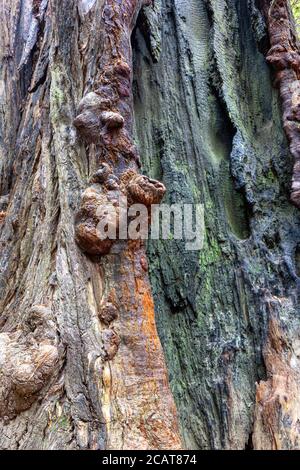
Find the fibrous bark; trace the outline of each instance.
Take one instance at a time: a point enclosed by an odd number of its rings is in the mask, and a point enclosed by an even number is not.
[[[300,379],[299,372],[298,329],[287,331],[281,324],[280,315],[271,313],[268,326],[268,334],[263,352],[267,376],[267,380],[257,385],[253,441],[255,447],[261,449],[298,449],[300,445],[299,425],[300,421],[299,410],[299,389]],[[299,209],[300,205],[300,134],[299,130],[300,118],[300,62],[299,45],[289,2],[282,0],[268,1],[261,2],[260,6],[267,22],[270,44],[270,49],[267,54],[267,60],[272,66],[275,72],[275,84],[279,89],[282,105],[282,114],[283,126],[290,145],[290,150],[294,160],[293,166],[291,200]],[[274,299],[270,301],[269,307],[272,313],[274,304],[278,303],[283,310],[287,304],[287,299]]]
[[[154,309],[147,272],[144,262],[145,254],[142,240],[114,243],[114,255],[102,262],[103,274],[107,287],[107,300],[117,307],[119,318],[114,320],[105,331],[104,338],[105,357],[111,360],[116,356],[115,364],[105,364],[103,373],[107,375],[106,391],[111,397],[106,406],[104,417],[110,428],[110,446],[119,447],[123,434],[124,448],[161,448],[170,449],[180,447],[180,439],[177,427],[175,407],[167,383],[167,374],[154,326]],[[95,78],[94,90],[99,99],[84,97],[80,104],[79,115],[73,122],[89,143],[95,142],[95,156],[98,161],[112,166],[113,173],[95,189],[102,192],[99,200],[93,196],[85,194],[83,204],[77,218],[77,230],[79,224],[80,240],[85,252],[92,254],[106,254],[110,251],[97,240],[97,225],[99,221],[96,214],[99,207],[111,204],[121,211],[118,202],[121,195],[129,196],[128,203],[146,203],[149,197],[149,205],[160,202],[165,192],[164,185],[137,175],[137,167],[140,160],[132,139],[133,103],[131,87],[132,81],[132,57],[130,40],[132,31],[141,6],[150,2],[143,0],[125,0],[118,3],[113,0],[109,0],[104,3],[102,13],[104,42],[99,67],[100,75]],[[130,420],[122,408],[127,401],[133,403]],[[121,347],[120,334],[127,339],[123,343],[124,348],[117,356],[117,352]],[[133,363],[129,364],[131,354]],[[119,231],[116,226],[117,236]]]
[[[1,85],[2,115],[0,168],[1,193],[4,197],[1,213],[0,343],[5,346],[0,365],[7,365],[7,371],[0,374],[0,448],[169,449],[181,447],[174,402],[170,392],[164,360],[154,321],[154,309],[147,271],[147,261],[142,241],[119,241],[104,248],[91,233],[97,207],[121,193],[127,193],[131,201],[160,200],[166,190],[163,185],[138,174],[139,155],[132,138],[132,63],[130,37],[140,9],[147,2],[139,0],[44,1],[18,0],[2,5],[0,15],[4,27],[1,37]],[[48,314],[40,322],[25,320],[38,310]],[[75,236],[85,253],[76,245]]]

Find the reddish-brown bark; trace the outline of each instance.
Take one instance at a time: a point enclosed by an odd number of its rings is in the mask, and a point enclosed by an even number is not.
[[[288,331],[278,313],[287,311],[289,307],[289,302],[288,298],[271,296],[268,300],[269,322],[266,343],[263,349],[263,354],[267,376],[266,380],[262,380],[257,384],[253,439],[253,445],[255,449],[299,449],[299,356],[297,335]],[[275,84],[279,89],[282,104],[283,122],[284,129],[289,142],[291,153],[294,159],[291,194],[291,201],[300,209],[300,60],[298,40],[296,36],[289,0],[260,0],[258,3],[266,19],[269,34],[270,48],[267,54],[267,60],[273,67],[275,74]]]

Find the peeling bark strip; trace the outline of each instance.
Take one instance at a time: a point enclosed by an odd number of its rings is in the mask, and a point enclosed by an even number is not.
[[[283,120],[284,128],[290,144],[290,150],[294,158],[294,165],[292,181],[291,201],[300,209],[300,101],[300,63],[299,44],[294,30],[292,26],[293,23],[292,16],[288,0],[267,0],[263,5],[267,21],[271,46],[267,56],[267,60],[274,68],[283,106]]]
[[[148,279],[145,249],[140,242],[118,242],[105,248],[88,232],[98,204],[126,193],[131,201],[158,202],[166,190],[160,183],[138,174],[138,153],[132,141],[131,43],[129,39],[143,1],[63,0],[14,0],[0,4],[0,18],[3,25],[0,35],[0,316],[0,449],[176,449],[181,447],[175,405],[170,391],[165,363],[155,324],[153,302]],[[82,145],[73,125],[74,117],[76,126],[86,145]],[[94,256],[85,256],[75,242],[75,236],[82,249]],[[89,179],[89,185],[83,194],[80,207],[80,195]],[[76,112],[74,106],[84,96]]]
[[[109,297],[98,318],[108,327],[103,332],[105,359],[114,362],[104,367],[104,386],[105,404],[103,408],[103,415],[106,422],[109,448],[117,448],[120,430],[124,439],[123,448],[177,449],[181,447],[175,408],[168,384],[164,361],[155,326],[153,301],[147,272],[144,268],[146,256],[145,249],[140,241],[124,242],[98,239],[97,226],[105,214],[105,206],[111,204],[116,207],[118,216],[122,208],[118,206],[121,195],[126,196],[128,204],[141,203],[149,207],[160,202],[165,193],[165,186],[159,182],[137,174],[140,158],[133,142],[132,55],[130,37],[141,6],[152,3],[148,1],[120,1],[107,0],[104,4],[102,15],[104,34],[103,52],[99,65],[100,75],[96,79],[97,86],[81,100],[74,123],[79,133],[87,143],[96,145],[96,152],[99,168],[91,179],[92,185],[83,194],[80,209],[76,217],[76,240],[83,251],[92,255],[108,255],[114,245],[114,253],[103,263],[105,280],[109,290]],[[107,320],[105,312],[112,311],[109,305],[114,305],[114,315]],[[120,227],[115,226],[116,234]]]

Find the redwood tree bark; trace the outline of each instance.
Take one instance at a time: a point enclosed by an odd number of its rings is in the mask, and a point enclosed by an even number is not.
[[[300,149],[299,124],[300,116],[299,111],[300,89],[300,64],[299,43],[289,2],[282,0],[277,0],[273,2],[267,0],[261,4],[268,27],[269,36],[271,48],[268,53],[267,60],[273,67],[276,73],[276,79],[282,101],[283,113],[283,122],[285,131],[290,144],[290,149],[294,159],[293,177],[291,199],[296,206],[300,208]]]
[[[289,202],[294,159],[285,136],[275,71],[266,61],[272,40],[268,20],[268,3],[261,0],[157,0],[140,11],[142,0],[16,0],[1,3],[0,78],[0,449],[160,449],[185,447],[191,449],[299,449],[299,347],[300,211]],[[180,432],[154,318],[154,308],[147,275],[148,264],[142,243],[118,242],[104,247],[86,231],[91,221],[84,202],[109,197],[112,191],[126,192],[141,181],[137,171],[141,162],[143,174],[156,178],[167,188],[165,202],[203,203],[205,211],[205,244],[201,252],[186,252],[183,241],[169,240],[150,241],[148,248],[149,270],[156,311],[156,320],[178,413]],[[131,90],[131,42],[133,46],[133,66],[134,115]],[[152,195],[153,189],[142,177]],[[279,0],[271,5],[284,5]]]

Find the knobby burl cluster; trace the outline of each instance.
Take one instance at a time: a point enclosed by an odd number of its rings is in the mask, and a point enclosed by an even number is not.
[[[267,60],[274,68],[276,75],[276,84],[279,88],[283,106],[283,118],[284,128],[290,144],[290,150],[294,159],[294,165],[292,183],[291,200],[296,206],[300,208],[300,60],[298,40],[295,32],[292,26],[292,18],[288,0],[264,0],[264,8],[268,26],[271,48],[268,53]]]
[[[97,227],[103,217],[109,223],[111,227],[115,226],[114,231],[118,237],[120,209],[119,205],[121,196],[125,196],[129,206],[136,203],[144,205],[149,208],[153,204],[159,204],[165,193],[165,188],[163,184],[146,176],[138,174],[136,171],[131,169],[124,171],[120,178],[116,177],[108,164],[102,163],[98,171],[94,174],[90,180],[91,184],[84,192],[82,196],[80,208],[75,217],[75,237],[77,243],[83,251],[92,255],[103,255],[108,254],[115,240],[109,239],[101,239],[98,234]],[[115,211],[110,213],[109,206],[114,206]]]
[[[117,307],[117,302],[115,294],[113,288],[108,294],[104,296],[101,303],[101,307],[98,311],[98,315],[99,319],[103,325],[102,332],[103,360],[110,361],[114,358],[118,351],[121,341],[120,337],[114,328],[114,322],[118,319],[119,315],[119,310]]]
[[[16,417],[19,413],[28,409],[38,398],[42,398],[44,388],[46,392],[52,377],[58,372],[59,352],[59,345],[55,325],[51,317],[51,311],[46,306],[40,305],[36,305],[29,310],[25,317],[21,327],[13,332],[4,332],[0,334],[0,418],[8,421]]]
[[[88,144],[95,144],[99,150],[99,169],[90,180],[90,185],[83,193],[80,206],[75,218],[75,234],[76,242],[83,251],[91,255],[104,255],[108,254],[115,240],[106,239],[102,241],[97,231],[97,226],[103,217],[110,225],[117,224],[115,230],[118,235],[119,205],[119,198],[122,194],[127,198],[128,206],[137,203],[143,204],[149,208],[153,204],[160,203],[166,191],[162,183],[139,174],[137,170],[140,166],[140,158],[132,137],[132,66],[128,63],[131,58],[131,51],[130,39],[136,16],[141,6],[150,4],[149,0],[135,0],[131,2],[121,2],[117,5],[113,2],[107,1],[104,6],[102,17],[105,23],[105,37],[108,41],[103,60],[100,66],[101,73],[96,83],[94,91],[87,93],[80,102],[74,124],[81,138]],[[110,216],[107,209],[107,205],[113,205],[116,211]]]

